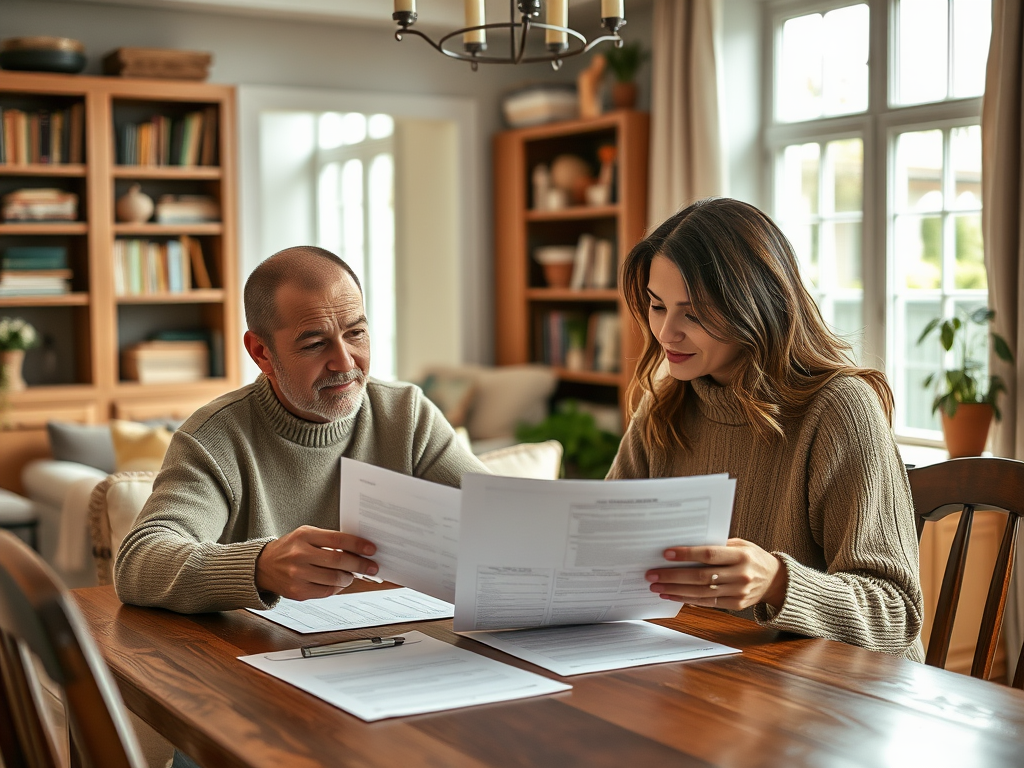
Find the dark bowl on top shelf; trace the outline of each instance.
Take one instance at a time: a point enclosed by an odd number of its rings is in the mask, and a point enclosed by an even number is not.
[[[69,73],[77,73],[82,71],[87,63],[83,44],[79,41],[68,38],[52,37],[24,37],[22,38],[10,38],[0,42],[0,67],[6,70]]]

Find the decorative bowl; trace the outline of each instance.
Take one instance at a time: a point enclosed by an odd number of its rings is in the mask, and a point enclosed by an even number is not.
[[[533,255],[535,260],[540,264],[563,264],[567,263],[571,264],[575,258],[577,246],[573,245],[549,245],[535,248]]]
[[[0,67],[7,70],[76,73],[83,70],[86,64],[86,58],[83,44],[79,41],[68,38],[54,37],[22,37],[3,40],[0,44]]]

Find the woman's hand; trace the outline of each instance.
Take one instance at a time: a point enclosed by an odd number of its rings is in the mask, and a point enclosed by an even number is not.
[[[739,538],[732,538],[723,546],[672,547],[663,553],[667,560],[678,562],[694,562],[702,565],[692,567],[656,569],[647,572],[646,577],[651,583],[651,591],[661,594],[662,598],[700,606],[741,610],[756,604],[763,602],[777,609],[782,606],[788,581],[786,569],[778,558],[750,542]]]

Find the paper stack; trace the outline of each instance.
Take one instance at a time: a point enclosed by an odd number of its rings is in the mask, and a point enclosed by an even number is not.
[[[124,379],[146,384],[159,383],[177,383],[197,381],[209,377],[209,346],[203,341],[147,341],[132,346],[125,349],[122,356],[122,375]]]

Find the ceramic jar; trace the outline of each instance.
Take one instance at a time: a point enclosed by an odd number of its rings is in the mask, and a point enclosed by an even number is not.
[[[129,188],[128,192],[119,198],[116,203],[116,215],[118,220],[122,222],[139,223],[148,221],[154,212],[154,203],[151,197],[142,192],[140,184],[132,184]]]

